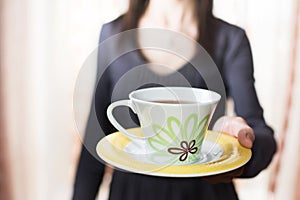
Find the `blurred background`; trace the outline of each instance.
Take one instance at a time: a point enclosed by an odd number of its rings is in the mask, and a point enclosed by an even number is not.
[[[50,0],[0,0],[0,200],[38,200],[42,199],[57,200],[71,198],[74,175],[80,148],[80,138],[74,120],[72,104],[74,87],[77,75],[84,60],[97,45],[100,30],[103,23],[110,21],[124,12],[127,6],[127,0]],[[300,0],[225,0],[214,0],[214,12],[216,16],[245,29],[250,40],[253,52],[256,82],[256,86],[260,101],[265,111],[265,119],[275,130],[280,148],[270,167],[254,179],[237,180],[236,183],[241,200],[255,199],[260,200],[276,199],[300,200],[300,133],[300,18]],[[82,109],[82,121],[86,120],[88,106]],[[103,190],[99,196],[102,200],[106,199],[107,190]],[[109,184],[109,177],[105,183]],[[89,100],[84,103],[89,105]]]

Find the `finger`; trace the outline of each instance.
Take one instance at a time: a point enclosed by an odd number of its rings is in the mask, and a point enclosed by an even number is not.
[[[212,184],[225,183],[227,183],[232,182],[233,178],[232,176],[220,175],[214,175],[216,176],[203,177],[202,180],[206,181]]]
[[[247,148],[252,148],[255,137],[254,133],[252,128],[248,126],[248,125],[244,119],[240,117],[230,117],[226,116],[219,119],[216,123],[214,127],[214,130],[223,132],[235,137],[237,137],[241,145]]]
[[[225,116],[227,117],[221,117],[215,124],[213,129],[217,131],[220,131],[236,137],[238,137],[238,133],[240,129],[247,128],[248,128],[248,126],[246,122],[242,118],[238,117],[231,117]]]
[[[221,177],[223,178],[217,177],[212,177],[210,178],[203,178],[203,180],[209,182],[211,184],[225,183],[229,183],[232,182],[233,178],[231,177],[232,178],[226,177]]]
[[[255,140],[255,136],[252,128],[248,127],[247,128],[243,128],[238,131],[238,135],[237,136],[239,143],[243,146],[247,148],[252,148],[254,140]]]
[[[210,183],[214,183],[212,184],[219,183],[227,183],[231,182],[233,178],[238,177],[240,177],[242,174],[244,170],[244,167],[241,167],[241,168],[221,174],[215,175],[204,177],[202,179]]]
[[[227,126],[225,126],[226,132],[236,137],[238,137],[240,130],[247,129],[251,129],[248,125],[243,118],[239,117],[234,117],[232,118],[226,121],[228,122],[224,124]]]

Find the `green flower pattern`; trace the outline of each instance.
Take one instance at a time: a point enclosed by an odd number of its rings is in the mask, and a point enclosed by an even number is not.
[[[200,150],[200,146],[204,138],[204,134],[207,129],[209,117],[209,114],[199,120],[197,114],[192,114],[181,124],[180,120],[173,116],[168,117],[165,128],[158,125],[153,125],[152,128],[156,136],[152,138],[148,139],[148,143],[151,148],[156,151],[160,152],[161,156],[163,154],[173,155],[177,156],[180,162],[196,160],[195,154]]]

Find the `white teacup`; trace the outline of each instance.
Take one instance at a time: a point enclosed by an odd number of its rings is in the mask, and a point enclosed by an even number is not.
[[[166,157],[175,158],[178,164],[187,164],[195,162],[199,160],[201,152],[201,146],[211,118],[217,105],[220,100],[221,96],[215,92],[208,90],[195,88],[181,87],[155,87],[153,88],[141,89],[134,91],[129,94],[129,100],[121,100],[113,103],[108,107],[107,114],[110,121],[118,130],[127,136],[140,148],[140,152],[144,154],[158,154]],[[119,106],[129,106],[137,115],[141,126],[142,132],[141,136],[129,132],[117,122],[112,113],[113,109]]]

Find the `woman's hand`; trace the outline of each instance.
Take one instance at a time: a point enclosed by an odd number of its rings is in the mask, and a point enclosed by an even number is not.
[[[247,148],[252,148],[255,137],[253,129],[249,126],[243,118],[239,117],[233,117],[225,116],[218,119],[213,128],[213,130],[223,132],[232,136],[237,137],[238,140],[241,145]]]
[[[213,128],[213,130],[218,131],[220,131],[233,136],[236,137],[241,145],[247,148],[252,148],[255,137],[253,129],[249,126],[243,118],[239,117],[231,117],[225,116],[218,119]],[[244,167],[242,167],[235,170],[225,173],[217,175],[209,176],[202,178],[205,180],[211,183],[218,183],[231,182],[233,178],[241,176],[243,172]]]

